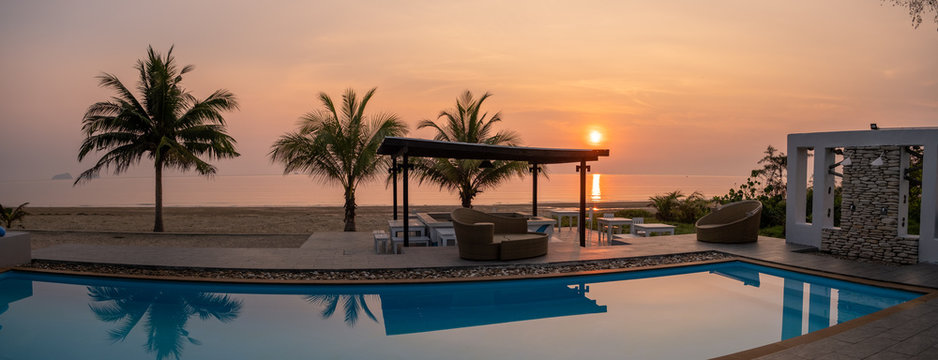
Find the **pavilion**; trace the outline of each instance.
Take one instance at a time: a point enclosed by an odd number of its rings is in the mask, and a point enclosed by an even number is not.
[[[532,185],[532,214],[537,216],[537,175],[541,170],[540,166],[544,164],[577,163],[576,171],[580,173],[579,212],[578,231],[580,246],[586,246],[586,174],[590,169],[586,161],[598,161],[600,156],[609,157],[609,149],[565,149],[509,146],[442,141],[412,138],[394,137],[386,137],[378,150],[378,154],[392,156],[392,162],[394,219],[397,220],[397,172],[402,174],[403,214],[409,214],[408,171],[410,166],[398,166],[397,158],[401,156],[401,165],[408,164],[409,157],[424,157],[458,159],[524,161],[530,165],[530,170],[534,175]],[[409,246],[409,221],[403,221],[404,231],[404,247]]]

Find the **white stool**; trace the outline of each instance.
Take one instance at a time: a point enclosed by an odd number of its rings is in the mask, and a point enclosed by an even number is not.
[[[374,230],[373,233],[375,253],[379,254],[382,253],[386,253],[388,249],[387,249],[390,237],[389,235],[382,230]]]
[[[455,230],[452,228],[440,228],[434,230],[437,234],[439,242],[438,246],[448,246],[450,240],[452,240],[453,245],[457,245],[457,239],[455,234]]]

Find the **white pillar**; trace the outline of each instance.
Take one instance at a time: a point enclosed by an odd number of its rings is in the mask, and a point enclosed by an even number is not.
[[[787,170],[788,174],[787,185],[786,228],[786,242],[819,247],[821,242],[820,232],[815,233],[812,224],[806,222],[807,170],[807,155],[809,148],[789,139],[788,148],[788,161]]]
[[[832,148],[828,148],[818,145],[814,150],[814,162],[812,224],[815,232],[820,235],[822,229],[833,227],[833,212],[834,198],[833,194],[834,176],[829,173],[830,166],[834,164],[835,157]]]

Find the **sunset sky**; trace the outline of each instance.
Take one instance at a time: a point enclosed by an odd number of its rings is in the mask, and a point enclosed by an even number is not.
[[[602,135],[598,147],[611,149],[611,156],[592,165],[595,173],[746,175],[768,144],[784,150],[787,133],[867,129],[872,121],[883,127],[938,126],[938,31],[930,16],[915,30],[906,9],[893,7],[878,0],[696,1],[319,1],[310,3],[289,1],[2,1],[0,11],[0,180],[48,179],[62,171],[76,175],[91,166],[97,157],[77,163],[81,118],[87,106],[113,95],[98,86],[95,76],[104,71],[118,75],[128,87],[137,84],[133,66],[150,44],[163,53],[174,43],[177,62],[196,66],[182,84],[200,99],[219,87],[232,91],[240,99],[241,109],[226,116],[242,157],[217,163],[221,175],[278,174],[283,168],[270,163],[266,154],[276,137],[295,128],[297,117],[318,107],[317,94],[322,91],[338,98],[344,88],[379,88],[369,110],[394,112],[412,127],[454,104],[461,91],[491,92],[487,110],[503,112],[502,127],[517,130],[527,146],[587,148],[593,130]],[[151,164],[141,164],[130,175],[152,174]],[[573,172],[573,165],[554,167],[556,173]],[[432,132],[412,131],[411,136],[429,138]]]

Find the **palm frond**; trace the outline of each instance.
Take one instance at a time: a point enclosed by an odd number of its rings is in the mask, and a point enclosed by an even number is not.
[[[360,99],[353,89],[347,89],[343,95],[340,110],[327,94],[321,92],[319,98],[323,108],[314,110],[301,117],[298,123],[298,130],[280,136],[273,145],[268,155],[272,161],[282,163],[284,167],[284,175],[299,170],[327,183],[337,183],[342,185],[347,199],[350,203],[346,203],[346,230],[354,229],[354,195],[356,187],[362,182],[372,180],[386,168],[388,161],[377,154],[377,149],[385,137],[403,135],[406,131],[406,127],[396,115],[389,113],[380,113],[370,117],[364,115],[367,105],[377,89],[373,87]]]
[[[458,192],[463,206],[471,206],[471,200],[479,193],[515,176],[524,177],[527,171],[527,165],[522,162],[497,161],[492,169],[479,169],[480,160],[419,159],[414,161],[418,183],[430,182],[438,184],[440,188]],[[482,105],[492,94],[487,92],[477,99],[468,89],[458,97],[454,108],[441,111],[437,118],[440,123],[429,120],[423,120],[418,124],[418,128],[431,128],[435,130],[434,140],[514,146],[520,143],[520,137],[513,131],[499,131],[492,135],[494,124],[503,121],[500,112],[490,116],[488,112],[482,111]]]
[[[206,320],[210,318],[214,318],[224,323],[232,321],[239,316],[243,303],[241,300],[232,299],[229,295],[199,292],[185,297],[187,304],[193,313],[197,314],[202,320]]]

